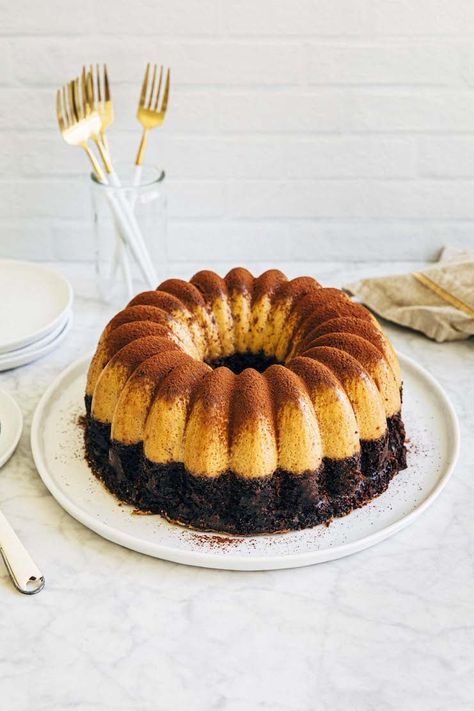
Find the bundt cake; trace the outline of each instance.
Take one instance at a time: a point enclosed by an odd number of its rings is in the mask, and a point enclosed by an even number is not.
[[[386,489],[392,477],[406,466],[403,423],[401,417],[401,381],[397,357],[374,317],[361,305],[353,303],[340,289],[324,288],[312,277],[300,277],[289,281],[281,271],[271,269],[255,279],[245,268],[234,268],[223,278],[210,271],[200,271],[188,282],[177,279],[166,280],[155,290],[139,294],[106,325],[89,368],[86,392],[85,454],[93,471],[120,500],[193,528],[243,534],[283,531],[314,526],[362,506]]]

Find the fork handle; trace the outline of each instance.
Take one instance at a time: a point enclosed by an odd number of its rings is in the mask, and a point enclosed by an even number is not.
[[[90,148],[87,143],[83,143],[82,146],[86,153],[89,159],[93,169],[95,175],[99,182],[105,183],[107,182],[104,175],[102,170],[94,154]]]
[[[6,566],[13,582],[18,591],[24,594],[31,595],[41,591],[45,585],[45,581],[44,577],[21,542],[8,521],[0,510],[0,550]]]
[[[156,277],[151,262],[147,253],[143,253],[140,242],[137,238],[137,233],[133,230],[128,218],[124,211],[123,206],[124,199],[123,196],[117,196],[109,193],[107,196],[110,204],[118,219],[118,223],[120,227],[119,233],[120,237],[131,250],[133,255],[139,266],[146,283],[150,289],[156,289]],[[130,208],[127,203],[125,209]]]
[[[136,245],[142,256],[147,268],[149,276],[150,288],[155,289],[158,281],[156,272],[145,242],[139,225],[134,214],[133,209],[122,193],[118,192],[116,198],[122,209],[129,226],[135,237]],[[112,169],[108,174],[108,178],[111,184],[116,187],[121,187],[120,179]]]
[[[140,184],[141,180],[142,169],[142,165],[135,164],[135,167],[132,180],[132,185],[137,188]],[[132,212],[134,212],[137,199],[137,192],[135,189],[132,193],[130,197],[130,208]]]
[[[135,167],[133,175],[132,182],[133,186],[136,187],[140,185],[142,172],[142,165],[136,164]]]
[[[140,143],[135,161],[135,166],[140,166],[143,161],[143,157],[147,141],[148,133],[148,129],[144,127]]]

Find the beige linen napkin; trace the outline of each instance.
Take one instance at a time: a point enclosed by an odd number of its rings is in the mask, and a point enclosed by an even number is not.
[[[422,271],[409,274],[367,279],[348,285],[345,289],[348,293],[357,297],[373,311],[386,319],[419,331],[438,342],[467,339],[474,334],[474,252],[462,251],[447,246],[443,251],[437,264]]]

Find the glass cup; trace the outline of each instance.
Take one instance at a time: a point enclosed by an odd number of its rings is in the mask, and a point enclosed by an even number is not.
[[[130,224],[138,225],[141,235],[139,240],[145,247],[157,276],[153,289],[165,278],[167,270],[166,238],[167,224],[167,203],[164,185],[165,175],[164,171],[151,167],[143,166],[137,182],[135,175],[135,165],[118,165],[116,169],[120,183],[119,187],[100,183],[92,173],[91,178],[95,247],[95,262],[97,286],[100,296],[105,302],[120,306],[125,304],[138,292],[152,288],[150,284],[145,278],[129,245],[120,238],[120,234],[125,235],[131,230]]]

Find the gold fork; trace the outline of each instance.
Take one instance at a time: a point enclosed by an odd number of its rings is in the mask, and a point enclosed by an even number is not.
[[[115,187],[120,188],[122,183],[113,168],[105,133],[106,129],[113,120],[113,109],[106,65],[104,65],[103,78],[103,87],[98,65],[96,65],[96,73],[94,82],[94,73],[92,65],[87,73],[84,66],[82,72],[82,78],[85,100],[89,112],[97,112],[101,122],[100,132],[96,135],[92,135],[92,139],[96,144],[99,151],[110,183]],[[117,193],[117,197],[129,222],[131,228],[135,234],[138,247],[141,251],[144,259],[147,263],[151,281],[157,283],[157,275],[133,209],[134,205],[121,193]]]
[[[81,103],[78,99],[73,80],[56,92],[56,111],[59,128],[63,138],[69,145],[81,147],[85,152],[91,164],[94,174],[99,182],[104,182],[104,174],[93,152],[88,144],[88,141],[93,133],[99,129],[99,117],[92,115],[86,116]]]
[[[146,145],[149,131],[162,125],[165,119],[168,102],[170,82],[170,69],[167,70],[166,79],[163,93],[160,101],[161,88],[163,77],[163,66],[161,66],[156,91],[155,87],[157,76],[157,65],[153,64],[153,71],[151,85],[149,87],[149,79],[151,66],[148,62],[146,69],[142,85],[137,112],[137,119],[143,128],[143,132],[135,161],[135,166],[141,166]]]
[[[113,168],[107,144],[105,132],[113,119],[113,109],[106,65],[104,64],[103,81],[97,64],[95,78],[92,66],[87,73],[83,65],[81,80],[83,89],[82,96],[85,113],[89,115],[98,114],[100,121],[100,128],[98,132],[90,135],[97,147],[106,171],[108,182],[115,187],[120,188],[122,183]],[[130,202],[126,199],[123,193],[119,191],[116,195],[116,199],[119,204],[132,232],[133,232],[137,249],[141,252],[143,261],[146,266],[149,276],[149,282],[156,285],[157,281],[157,274],[151,259],[139,225]],[[121,261],[126,261],[126,255],[122,249]],[[119,252],[121,248],[118,243]]]
[[[90,117],[99,118],[94,123],[94,130],[89,137],[95,144],[98,150],[107,174],[112,174],[112,166],[110,156],[106,142],[105,133],[106,126],[104,126],[103,117],[104,113],[99,110],[99,103],[96,99],[94,88],[94,80],[92,68],[88,73],[83,65],[80,82],[82,91],[79,93],[79,79],[74,80],[74,91],[77,98],[81,103],[85,116]],[[97,75],[97,82],[100,83],[100,77]]]
[[[103,79],[102,81],[98,63],[96,69],[95,78],[93,66],[89,65],[89,72],[83,65],[81,76],[82,95],[85,113],[89,115],[97,111],[100,121],[99,132],[91,135],[91,137],[98,149],[107,174],[108,181],[116,187],[120,187],[120,181],[113,168],[106,136],[106,130],[113,121],[113,109],[106,65],[103,66]],[[118,239],[116,243],[112,267],[114,275],[119,262],[121,266],[129,296],[133,294],[133,287],[127,250],[122,240]],[[121,200],[125,215],[129,221],[131,217],[129,205]],[[141,234],[137,234],[138,243],[141,249]],[[116,220],[115,220],[116,229],[121,230]],[[130,228],[135,229],[132,223]]]
[[[96,90],[97,100],[96,105],[101,121],[101,127],[100,134],[102,142],[109,156],[110,156],[105,130],[112,124],[114,117],[113,107],[111,97],[107,66],[105,63],[103,66],[103,79],[101,83],[99,66],[97,63],[96,68]],[[92,84],[92,90],[94,93],[94,75],[92,66],[91,65],[89,71],[90,81]]]
[[[105,184],[109,183],[87,141],[100,134],[101,123],[98,112],[90,109],[85,94],[80,91],[79,79],[76,78],[56,92],[56,111],[59,128],[65,142],[73,146],[79,146],[86,152],[97,180]],[[107,193],[108,197],[116,222],[120,239],[129,246],[138,264],[145,279],[151,288],[156,288],[156,277],[148,255],[141,248],[141,234],[135,220],[130,218],[129,204],[124,204],[123,196]]]

